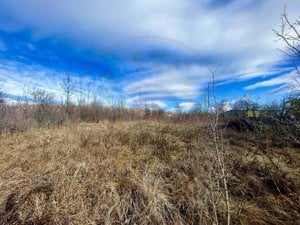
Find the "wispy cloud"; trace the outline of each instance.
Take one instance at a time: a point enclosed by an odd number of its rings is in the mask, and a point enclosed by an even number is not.
[[[59,100],[63,99],[63,83],[66,78],[66,73],[45,68],[38,65],[26,65],[18,62],[10,61],[0,60],[0,82],[4,83],[4,91],[11,96],[23,96],[25,90],[42,89],[54,93]],[[81,95],[86,101],[98,100],[105,103],[112,99],[117,95],[114,90],[114,86],[107,80],[101,79],[94,80],[93,78],[85,76],[81,74],[72,74],[71,76],[73,89],[72,94],[72,98],[75,103]],[[98,96],[96,100],[94,96]]]
[[[207,71],[204,67],[196,66],[191,66],[182,68],[172,69],[168,71],[164,71],[160,73],[131,83],[125,86],[124,91],[129,94],[144,94],[149,95],[159,93],[161,93],[161,97],[173,97],[185,99],[194,98],[200,93],[200,89],[199,84],[203,83],[210,79]]]
[[[210,7],[209,1],[198,2],[181,0],[151,1],[121,1],[93,0],[88,2],[82,1],[71,2],[67,0],[54,0],[46,3],[35,0],[18,1],[14,0],[2,0],[3,7],[11,12],[12,21],[18,21],[18,26],[33,27],[33,31],[37,37],[53,35],[73,41],[76,45],[80,43],[84,46],[97,48],[101,50],[111,47],[116,43],[135,37],[148,36],[160,36],[165,37],[183,42],[205,55],[213,54],[231,59],[236,58],[236,64],[249,64],[249,58],[259,64],[267,62],[276,56],[276,45],[273,41],[274,37],[271,29],[277,26],[284,3],[288,3],[291,16],[295,15],[299,10],[300,6],[294,1],[284,1],[280,2],[271,0],[259,2],[253,0],[239,1],[233,1],[223,7]]]
[[[259,88],[270,88],[289,83],[288,76],[283,76],[290,68],[282,67],[284,56],[276,49],[282,47],[282,43],[274,41],[275,37],[271,29],[278,26],[284,5],[287,4],[290,18],[296,18],[300,10],[299,2],[290,0],[278,1],[271,0],[259,1],[254,0],[236,1],[201,1],[169,0],[134,1],[100,0],[80,1],[57,0],[42,2],[38,0],[0,0],[0,29],[9,34],[26,30],[31,35],[21,38],[0,41],[0,58],[12,61],[10,69],[2,65],[2,71],[7,83],[7,90],[14,94],[22,94],[16,87],[17,83],[26,82],[38,87],[50,86],[54,90],[58,89],[58,81],[65,72],[71,70],[75,77],[80,77],[88,83],[93,83],[93,89],[103,95],[124,96],[128,99],[133,99],[139,96],[148,101],[160,101],[168,105],[171,99],[183,102],[190,102],[201,94],[210,75],[205,66],[208,64],[213,67],[222,62],[217,77],[218,85],[233,85],[233,83],[254,80],[254,84],[247,84],[245,88],[241,87],[240,92],[255,90]],[[39,76],[44,81],[40,83],[35,81]],[[1,51],[6,50],[6,53],[1,55]],[[83,75],[85,70],[89,76]],[[29,74],[34,74],[32,78]]]
[[[192,110],[196,105],[196,103],[194,102],[183,102],[178,105],[180,110],[184,112],[188,112]]]
[[[270,79],[258,82],[253,84],[246,87],[244,88],[247,90],[251,90],[264,87],[269,87],[276,86],[280,85],[282,88],[283,84],[286,88],[289,87],[295,86],[295,82],[292,78],[292,74],[294,74],[294,72],[290,73],[288,73],[280,76],[274,77]]]

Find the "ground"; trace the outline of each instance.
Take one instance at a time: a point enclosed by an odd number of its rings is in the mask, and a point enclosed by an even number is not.
[[[225,224],[227,215],[224,197],[224,191],[216,163],[213,145],[208,129],[195,123],[178,123],[147,121],[126,121],[114,122],[105,121],[98,123],[89,123],[72,124],[68,127],[63,126],[31,129],[27,131],[13,133],[3,132],[0,137],[0,224],[217,224]],[[277,147],[266,140],[258,142],[257,137],[252,134],[242,134],[229,130],[223,136],[221,147],[224,159],[229,189],[231,224],[296,224],[300,219],[300,199],[300,151],[295,147]]]

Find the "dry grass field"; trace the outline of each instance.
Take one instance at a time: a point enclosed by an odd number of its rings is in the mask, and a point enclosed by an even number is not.
[[[216,165],[212,143],[206,128],[190,123],[172,123],[148,121],[122,122],[111,122],[106,121],[98,123],[87,123],[73,124],[69,127],[34,128],[23,132],[9,133],[3,132],[0,137],[0,224],[149,224],[226,224],[226,208],[222,184],[217,176]],[[230,201],[231,224],[300,224],[300,151],[295,147],[278,147],[267,140],[257,143],[257,137],[251,134],[244,134],[228,131],[224,134],[223,155],[226,166]]]

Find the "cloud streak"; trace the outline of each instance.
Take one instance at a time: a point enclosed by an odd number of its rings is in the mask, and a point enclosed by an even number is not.
[[[283,66],[284,56],[276,49],[282,47],[282,43],[274,42],[275,37],[272,31],[280,22],[280,14],[287,3],[290,18],[296,18],[300,8],[299,2],[289,0],[279,1],[270,0],[260,1],[251,0],[239,1],[200,1],[170,0],[160,1],[156,0],[142,1],[93,0],[85,1],[53,0],[46,3],[38,0],[0,0],[0,31],[10,34],[27,31],[31,34],[23,40],[19,39],[0,40],[0,58],[7,61],[11,60],[11,67],[5,69],[6,64],[1,67],[9,89],[12,94],[20,94],[16,87],[18,83],[25,81],[33,85],[45,87],[50,85],[53,90],[57,89],[57,80],[69,69],[77,77],[85,77],[84,72],[89,73],[88,83],[94,83],[95,89],[110,89],[113,95],[126,96],[129,100],[140,96],[147,101],[158,102],[162,106],[168,104],[172,98],[176,101],[189,102],[201,94],[210,76],[206,66],[214,67],[218,64],[222,63],[217,76],[218,85],[228,85],[234,88],[234,83],[254,80],[239,90],[241,92],[263,88],[270,88],[289,83],[288,75],[281,75],[291,69]],[[33,73],[35,78],[42,77],[41,83],[35,81],[26,73]]]

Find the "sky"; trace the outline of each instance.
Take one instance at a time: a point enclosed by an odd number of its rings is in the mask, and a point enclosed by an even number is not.
[[[35,0],[0,0],[0,79],[7,97],[20,101],[26,89],[43,89],[55,93],[58,99],[62,97],[62,83],[67,73],[71,75],[74,86],[73,101],[84,95],[87,101],[97,100],[107,105],[122,101],[129,107],[136,107],[141,104],[156,105],[164,109],[173,109],[177,107],[188,109],[206,97],[207,85],[211,78],[210,70],[216,70],[216,94],[219,101],[226,99],[230,102],[248,95],[255,101],[269,101],[277,99],[294,90],[294,82],[292,77],[295,72],[292,61],[281,50],[285,45],[277,39],[272,29],[279,29],[281,22],[280,17],[286,4],[289,19],[294,20],[300,17],[300,0],[163,0],[71,0],[53,0],[49,1]]]

